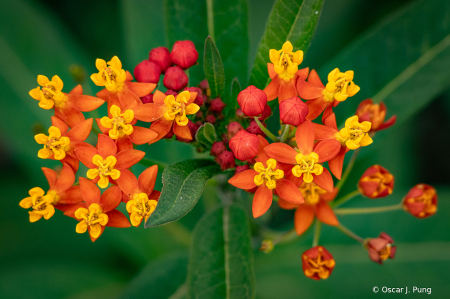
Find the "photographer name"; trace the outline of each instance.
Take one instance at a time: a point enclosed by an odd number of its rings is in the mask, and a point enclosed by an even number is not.
[[[373,292],[376,293],[380,292],[385,293],[397,293],[408,294],[412,292],[413,293],[422,293],[430,295],[431,293],[431,288],[426,288],[413,286],[412,289],[407,287],[397,288],[399,287],[390,287],[384,286],[380,288],[376,286],[374,287],[373,288]]]

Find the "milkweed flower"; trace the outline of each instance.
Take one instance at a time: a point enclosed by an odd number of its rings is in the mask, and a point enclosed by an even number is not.
[[[420,218],[426,218],[433,215],[437,212],[437,196],[436,189],[429,185],[423,184],[419,184],[411,188],[403,200],[403,206],[404,210],[408,212],[415,217]]]
[[[130,171],[126,170],[122,172],[121,176],[117,181],[118,185],[123,192],[124,193],[123,200],[126,204],[126,208],[130,216],[131,224],[137,227],[141,224],[142,220],[146,221],[154,211],[158,203],[160,192],[154,189],[158,171],[158,167],[155,165],[148,168],[140,174],[138,180]]]
[[[283,45],[281,50],[270,49],[269,54],[270,60],[272,63],[267,64],[269,76],[272,80],[264,90],[267,95],[267,100],[272,101],[278,97],[279,104],[280,102],[298,95],[296,85],[298,78],[307,78],[309,70],[308,68],[298,70],[298,67],[303,60],[303,51],[299,50],[293,53],[293,45],[288,41],[283,44]]]
[[[145,153],[141,151],[132,149],[118,152],[115,142],[109,137],[99,133],[97,148],[84,147],[76,149],[75,152],[79,160],[88,168],[87,177],[95,183],[97,183],[100,188],[107,188],[110,181],[113,182],[119,178],[122,170],[129,168],[140,161],[145,155]]]
[[[236,158],[242,161],[246,161],[250,159],[255,157],[258,153],[259,139],[255,134],[251,134],[244,130],[240,130],[234,137],[230,139],[229,144],[230,148],[233,152]]]
[[[316,280],[327,279],[331,274],[335,266],[335,261],[332,255],[322,246],[316,246],[302,253],[302,266],[304,274],[309,278]]]
[[[256,116],[261,115],[265,108],[267,101],[267,97],[266,93],[252,85],[246,88],[239,93],[237,99],[238,103],[241,108],[243,113],[248,116]]]
[[[58,208],[62,210],[69,208],[82,200],[79,186],[73,186],[75,179],[75,174],[72,168],[68,164],[64,163],[60,176],[54,170],[47,168],[42,168],[50,187],[50,188],[45,195],[44,190],[38,187],[32,188],[29,192],[30,197],[23,199],[19,204],[22,208],[27,209],[32,208],[33,210],[29,212],[29,218],[30,222],[35,222],[43,217],[47,220],[53,216],[55,212],[55,208]]]
[[[358,188],[361,193],[365,196],[373,199],[378,198],[385,197],[392,194],[394,185],[394,176],[386,169],[379,165],[373,165],[366,170],[363,174],[358,182]]]
[[[272,203],[274,189],[280,197],[289,202],[300,204],[304,202],[303,196],[302,195],[294,183],[284,178],[285,174],[289,169],[289,165],[281,163],[267,155],[264,150],[269,144],[263,137],[259,136],[257,137],[260,139],[259,144],[258,155],[253,169],[246,170],[235,175],[227,181],[231,184],[239,189],[250,190],[257,187],[252,206],[253,216],[256,218],[264,214],[270,207]]]
[[[368,251],[370,259],[375,262],[381,264],[385,260],[389,258],[392,259],[395,257],[396,250],[396,246],[392,246],[394,240],[386,233],[382,232],[378,238],[372,238],[365,242],[365,246]]]
[[[307,101],[306,104],[309,109],[309,113],[306,118],[308,120],[314,120],[328,107],[336,107],[339,103],[344,101],[349,97],[354,96],[361,88],[353,83],[354,71],[347,71],[344,73],[340,72],[338,67],[329,73],[328,78],[328,82],[326,86],[321,81],[316,71],[312,69],[306,82],[306,77],[303,77],[298,80],[296,85],[299,96]]]
[[[386,121],[385,120],[387,110],[385,104],[383,103],[378,104],[374,104],[371,99],[366,99],[360,103],[356,111],[356,115],[358,116],[360,121],[368,121],[372,123],[370,130],[370,132],[374,132],[378,131],[383,130],[395,124],[396,120],[396,116],[395,115],[390,118]]]
[[[41,87],[34,88],[29,92],[30,96],[39,101],[39,106],[44,109],[48,110],[54,108],[55,110],[55,116],[61,119],[71,127],[72,127],[86,119],[85,118],[81,111],[88,112],[96,109],[102,105],[104,101],[96,97],[89,96],[81,94],[83,93],[81,85],[76,86],[69,94],[63,93],[62,91],[64,84],[58,75],[53,76],[51,82],[46,76],[40,75],[37,78],[38,83]]]
[[[277,160],[283,163],[294,165],[289,175],[290,179],[295,181],[296,177],[301,182],[309,183],[313,182],[323,189],[329,192],[333,192],[333,181],[331,175],[328,170],[323,167],[321,163],[328,161],[336,156],[340,148],[340,143],[335,140],[325,140],[314,145],[314,129],[313,125],[310,121],[306,121],[297,128],[295,137],[297,145],[296,149],[284,143],[272,143],[264,149],[268,156]]]

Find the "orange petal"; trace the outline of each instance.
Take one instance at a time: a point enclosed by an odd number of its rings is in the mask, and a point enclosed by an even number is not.
[[[106,213],[115,209],[119,205],[122,200],[122,193],[121,189],[117,186],[112,186],[104,191],[100,199],[99,204],[102,209],[103,213]]]
[[[145,152],[137,150],[131,149],[132,150],[127,150],[119,152],[116,156],[117,162],[115,166],[116,169],[127,169],[139,162],[145,155]]]
[[[297,146],[301,154],[306,155],[312,152],[314,144],[315,137],[314,133],[314,129],[313,125],[311,121],[307,120],[297,127],[295,138],[296,138]]]
[[[254,182],[254,177],[258,174],[255,170],[251,169],[250,169],[239,173],[235,175],[228,180],[228,183],[238,188],[248,190],[253,188],[257,185]]]
[[[58,117],[64,120],[69,126],[69,127],[73,127],[79,123],[85,120],[85,118],[83,114],[79,111],[73,108],[74,109],[67,109],[63,110],[59,109],[55,109],[55,114]],[[56,112],[59,111],[59,114],[57,113]]]
[[[165,94],[158,90],[156,91],[155,91],[153,99],[153,103],[160,104],[160,105],[164,105],[164,101],[166,96]]]
[[[64,163],[63,168],[61,173],[57,179],[52,189],[58,192],[62,192],[68,189],[74,184],[75,180],[75,174],[73,170],[68,164]]]
[[[309,71],[309,67],[307,67],[302,69],[301,69],[296,72],[296,74],[299,80],[305,80],[308,76]]]
[[[338,131],[331,128],[330,127],[315,123],[313,123],[314,131],[316,140],[327,140],[335,139],[335,134],[339,132]]]
[[[119,211],[117,210],[113,210],[107,213],[109,219],[107,224],[105,225],[111,227],[115,227],[124,228],[132,226],[126,216]]]
[[[108,133],[110,129],[103,126],[102,127],[101,120],[100,118],[96,118],[96,122],[98,127],[103,134],[108,134]]]
[[[57,173],[53,170],[49,168],[43,167],[41,168],[48,182],[50,189],[52,189],[52,188],[56,182],[57,177]]]
[[[316,216],[320,221],[324,223],[332,226],[336,226],[340,224],[336,217],[333,211],[326,202],[322,201],[318,201],[320,202],[315,206],[315,212]]]
[[[314,219],[314,213],[313,209],[310,205],[302,204],[297,209],[294,216],[294,224],[297,234],[300,235],[304,233],[310,226],[312,223]]]
[[[133,78],[132,74],[128,71],[126,71],[126,81],[132,81],[133,79]]]
[[[272,80],[277,74],[274,70],[274,65],[271,63],[267,63],[267,67],[269,76]]]
[[[149,195],[151,194],[154,188],[158,172],[158,165],[154,165],[148,168],[139,175],[138,182],[139,187],[140,191],[141,191]]]
[[[84,201],[88,207],[92,204],[95,203],[99,203],[101,197],[100,190],[95,184],[88,179],[81,177],[80,176],[79,181],[81,193],[82,196]]]
[[[295,86],[295,78],[294,78],[287,82],[283,80],[281,80],[279,93],[278,98],[279,103],[280,103],[284,100],[297,96],[297,90]]]
[[[264,150],[269,144],[269,143],[265,138],[260,135],[258,135],[259,140],[258,149],[258,155],[256,159],[255,160],[264,164],[264,166],[266,162],[269,158],[269,157]]]
[[[96,148],[86,147],[83,147],[75,149],[75,153],[77,157],[80,161],[83,164],[88,168],[92,169],[93,168],[97,168],[97,167],[92,161],[93,157],[98,154],[98,150]]]
[[[57,117],[53,116],[51,116],[51,118],[52,126],[57,127],[60,131],[63,137],[69,128],[67,124],[61,119]]]
[[[138,145],[145,144],[150,142],[158,136],[158,134],[154,131],[150,129],[136,126],[133,127],[133,132],[129,137],[133,143]]]
[[[82,95],[83,93],[83,89],[81,85],[78,85],[70,91],[69,94],[74,95]]]
[[[194,103],[195,100],[197,96],[197,92],[189,92],[190,96],[188,101],[187,102],[186,106],[190,105],[188,104]]]
[[[333,108],[332,105],[328,105],[324,112],[323,111],[322,119],[322,123],[327,126],[336,130],[336,131],[338,130],[337,127],[336,118],[334,113],[332,109]]]
[[[337,195],[339,191],[339,189],[334,187],[333,192],[328,192],[320,195],[320,199],[325,201],[328,202],[334,200]]]
[[[129,136],[123,136],[125,137],[119,138],[116,141],[116,145],[119,153],[120,152],[125,150],[129,150],[134,148],[133,146],[133,142],[130,140]]]
[[[83,95],[75,95],[72,94],[68,95],[70,103],[72,104],[74,108],[83,112],[87,112],[92,111],[100,107],[105,101],[99,98],[91,96]]]
[[[276,99],[278,96],[280,88],[280,80],[278,75],[276,76],[275,76],[269,84],[263,91],[266,93],[267,97],[267,101],[271,101]]]
[[[98,142],[97,146],[99,155],[104,159],[105,159],[109,156],[115,156],[117,152],[117,147],[115,143],[109,136],[101,134],[99,134],[98,137]]]
[[[152,83],[134,82],[127,82],[125,83],[129,90],[131,91],[139,97],[141,98],[149,94],[156,88],[156,84]]]
[[[117,92],[117,96],[119,100],[120,106],[118,106],[122,109],[124,109],[124,108],[134,104],[141,104],[142,102],[138,96],[131,90],[125,86],[124,87],[122,91],[123,92]]]
[[[253,201],[252,207],[253,217],[257,218],[263,215],[270,207],[272,203],[273,193],[266,185],[267,184],[261,184],[263,185],[259,186],[254,196]]]
[[[163,138],[172,128],[173,121],[169,121],[164,118],[162,118],[157,121],[152,123],[150,127],[150,129],[158,133],[158,136],[154,139],[153,139],[151,143],[154,143],[159,140]]]
[[[304,203],[304,199],[301,193],[294,183],[286,179],[282,178],[283,179],[278,179],[276,182],[276,190],[280,198],[284,199],[286,201],[293,203],[301,204]]]
[[[301,99],[310,100],[318,98],[323,96],[322,92],[324,89],[324,87],[318,87],[310,83],[305,81],[306,80],[298,79],[296,85],[298,93]]]
[[[285,173],[285,178],[294,183],[298,188],[302,185],[303,181],[303,175],[302,175],[299,177],[294,176],[292,173],[292,171],[288,171],[290,172]]]
[[[116,181],[118,185],[123,192],[125,194],[130,197],[131,196],[135,193],[139,192],[138,181],[133,173],[127,169],[123,169],[120,176]]]
[[[325,140],[319,142],[315,144],[313,151],[319,155],[319,159],[318,163],[322,163],[328,161],[336,156],[340,151],[342,146],[341,145],[339,141],[335,140]]]
[[[265,153],[270,157],[280,162],[291,164],[296,164],[295,156],[298,154],[292,147],[284,143],[273,143],[264,148]]]
[[[165,106],[160,104],[154,103],[149,103],[145,104],[142,104],[137,106],[132,109],[133,110],[135,119],[137,119],[146,122],[153,122],[163,117],[165,109]]]
[[[329,102],[324,101],[322,96],[318,98],[314,99],[306,102],[305,105],[306,104],[309,110],[309,112],[307,116],[306,117],[307,120],[313,120],[317,118],[324,110],[327,107],[328,103]]]
[[[58,204],[75,204],[80,202],[84,200],[82,198],[80,186],[73,186],[68,189],[58,194],[60,197]]]
[[[65,159],[59,160],[63,163],[65,163],[69,165],[75,173],[78,171],[79,165],[79,161],[74,152],[67,152],[69,153],[73,153],[65,156],[67,157],[63,158]],[[71,145],[72,147],[72,144]]]
[[[332,192],[334,188],[333,184],[333,180],[329,171],[325,168],[323,168],[323,170],[322,174],[317,176],[318,175],[313,174],[313,182],[323,189],[329,192]]]
[[[176,121],[173,124],[173,131],[176,136],[189,140],[192,140],[192,135],[188,127],[189,126],[179,126]]]
[[[64,215],[78,220],[79,219],[75,217],[75,212],[80,208],[87,208],[86,204],[84,202],[80,202],[72,205],[60,205],[54,206],[65,213],[64,214]]]
[[[90,133],[92,128],[93,119],[91,118],[86,120],[85,120],[73,127],[66,135],[70,140],[82,142],[82,141],[86,140]]]
[[[318,87],[320,87],[325,88],[325,87],[322,82],[316,71],[313,68],[310,73],[308,78],[308,82]]]
[[[328,161],[328,163],[330,170],[336,178],[340,180],[341,178],[343,167],[344,158],[347,151],[345,146],[343,147],[341,147],[341,149],[337,155],[332,159]]]
[[[393,116],[388,120],[380,125],[377,130],[378,131],[385,129],[395,124],[396,120],[396,116],[395,115]]]
[[[300,204],[297,204],[286,201],[279,197],[278,204],[282,209],[291,210],[296,208],[299,207]]]

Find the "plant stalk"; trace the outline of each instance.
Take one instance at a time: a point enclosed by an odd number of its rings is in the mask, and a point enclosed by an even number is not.
[[[333,211],[337,215],[361,214],[365,214],[380,213],[390,211],[400,210],[403,206],[401,201],[399,204],[392,205],[388,206],[377,207],[361,208],[355,208],[339,209]]]
[[[336,208],[342,205],[356,196],[360,194],[360,192],[357,188],[357,190],[355,190],[337,200],[332,203],[331,204],[333,208]]]
[[[256,122],[259,127],[273,142],[277,142],[278,140],[278,138],[265,127],[263,125],[259,120],[258,117],[254,117],[255,122]]]
[[[361,237],[357,235],[353,232],[341,224],[339,224],[336,228],[346,235],[355,240],[361,243],[365,242],[363,241],[365,240]]]

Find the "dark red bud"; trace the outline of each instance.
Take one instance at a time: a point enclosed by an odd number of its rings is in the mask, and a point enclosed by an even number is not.
[[[184,41],[178,41],[174,43],[170,56],[172,62],[181,67],[185,69],[189,68],[195,64],[198,58],[198,53],[193,42],[188,40]]]
[[[214,142],[211,148],[210,155],[216,157],[219,155],[224,151],[226,150],[226,146],[225,146],[224,142]]]
[[[237,166],[236,167],[235,174],[237,174],[244,171],[249,169],[249,165],[245,164],[247,165]]]
[[[228,139],[230,139],[234,137],[238,132],[239,131],[244,129],[242,125],[238,122],[231,122],[227,127],[227,135]]]
[[[203,117],[203,113],[200,109],[196,114],[197,119],[198,118],[202,118]]]
[[[216,161],[220,166],[222,170],[224,170],[235,167],[235,158],[232,152],[230,151],[224,151],[216,157]]]
[[[253,120],[252,120],[246,130],[248,132],[252,134],[258,135],[262,135],[264,137],[266,136],[263,131],[259,128],[258,124]],[[264,127],[266,127],[266,125],[267,124],[263,123]]]
[[[241,108],[238,108],[236,111],[236,117],[241,118],[243,118],[245,116],[244,113],[243,113]]]
[[[260,115],[263,111],[266,105],[267,101],[267,96],[265,92],[259,89],[252,85],[245,89],[240,92],[237,98],[237,100],[244,114],[248,116],[256,116]]]
[[[166,70],[165,75],[163,81],[164,86],[169,89],[171,89],[177,91],[181,90],[187,86],[188,82],[188,77],[183,70],[183,69],[177,66],[173,66],[175,67],[170,67]]]
[[[175,98],[178,94],[176,91],[168,89],[165,93],[167,95],[173,95]]]
[[[224,108],[227,105],[219,98],[217,98],[210,101],[210,110],[216,113],[221,113]]]
[[[262,113],[261,117],[259,117],[259,119],[261,122],[265,120],[271,116],[272,112],[270,106],[266,104]]]
[[[169,139],[171,139],[174,134],[172,130],[170,130],[164,137],[164,138]]]
[[[298,97],[292,97],[281,102],[279,106],[280,112],[280,119],[286,124],[297,126],[303,123],[305,119],[309,112],[308,106]]]
[[[258,136],[249,133],[241,129],[234,137],[229,140],[229,146],[236,158],[242,161],[245,161],[254,158],[258,153],[259,140]]]
[[[209,89],[209,84],[207,80],[205,78],[204,80],[200,82],[199,86],[202,90],[206,90]]]
[[[157,47],[159,48],[152,49],[149,54],[149,60],[158,64],[162,72],[165,72],[166,70],[172,63],[170,56],[169,50],[167,48],[163,47]]]
[[[153,103],[153,96],[155,95],[151,94],[149,94],[141,98],[142,103],[144,104],[149,103]]]
[[[157,63],[146,60],[144,60],[135,67],[134,72],[134,76],[138,82],[153,83],[158,83],[161,74],[161,70],[158,64]]]
[[[214,124],[216,122],[216,118],[215,116],[210,114],[211,115],[207,115],[205,119],[207,123],[208,122],[212,124]]]

